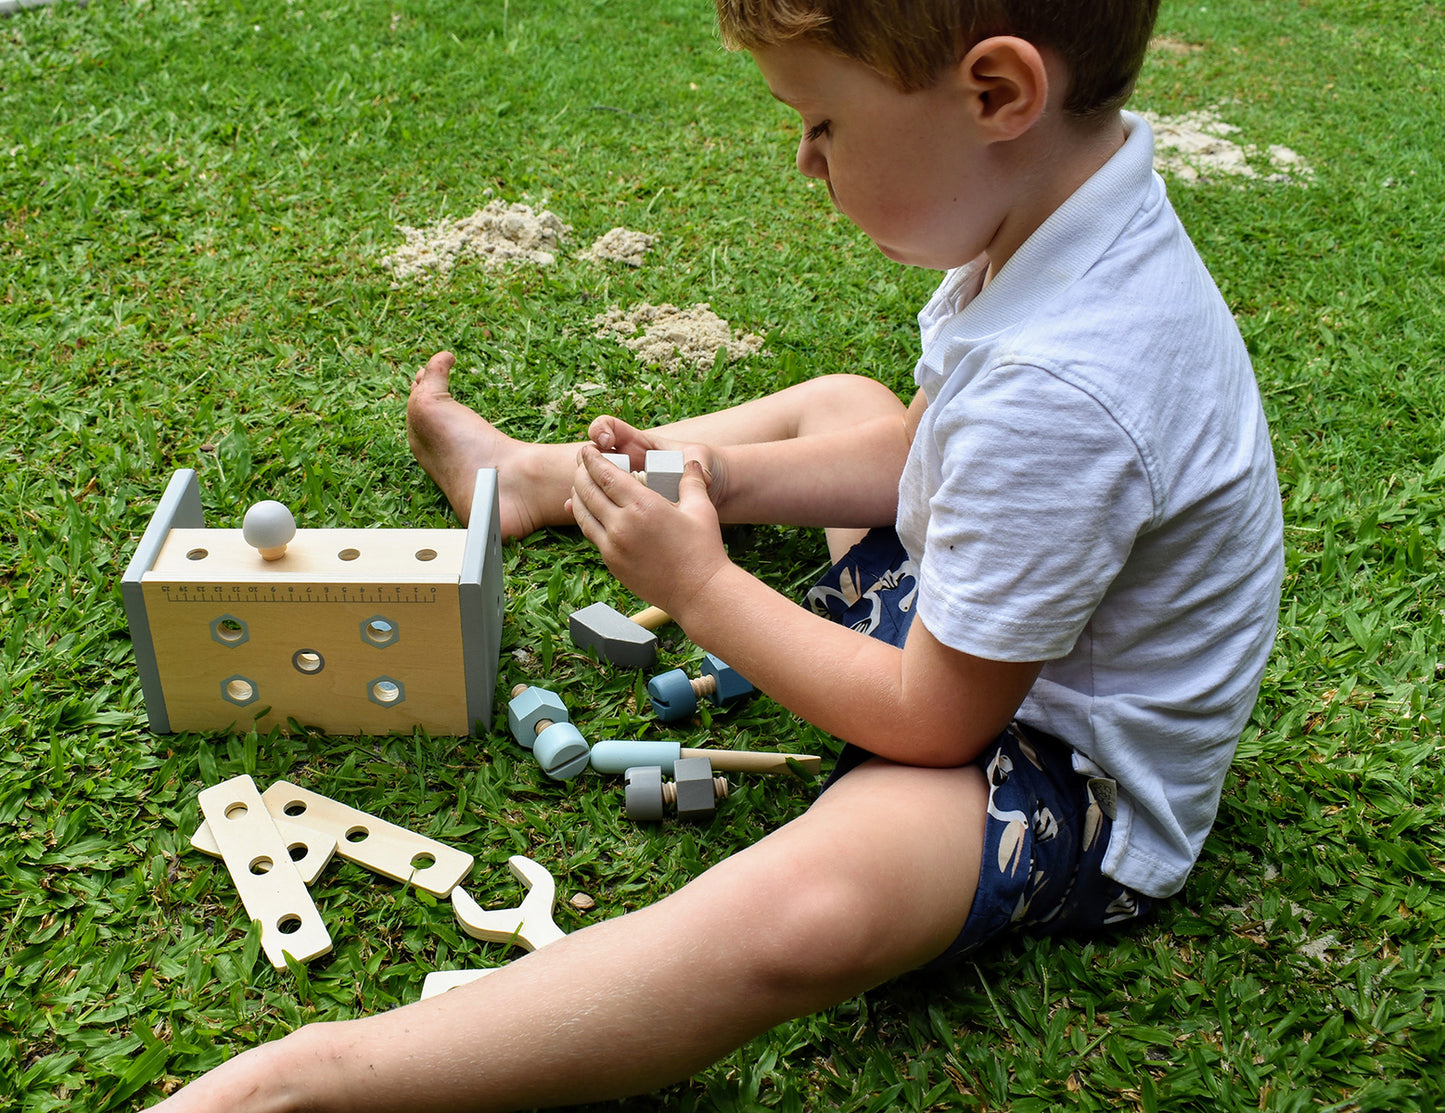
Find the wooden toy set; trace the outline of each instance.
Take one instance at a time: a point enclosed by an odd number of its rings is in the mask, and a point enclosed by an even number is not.
[[[432,733],[459,736],[479,733],[491,724],[503,609],[496,471],[479,470],[467,529],[296,529],[278,503],[257,504],[242,530],[206,528],[195,471],[175,472],[122,579],[122,591],[150,724],[156,732],[312,728],[339,735],[383,734],[421,727]]]
[[[240,894],[248,916],[260,925],[262,949],[276,969],[285,969],[287,957],[303,963],[331,952],[332,939],[307,890],[334,855],[442,898],[450,897],[460,925],[474,938],[517,945],[529,951],[564,936],[553,919],[557,887],[547,870],[531,860],[513,855],[508,866],[529,892],[520,907],[486,912],[460,885],[475,863],[472,855],[291,783],[279,780],[260,793],[251,777],[242,775],[200,791],[199,801],[204,821],[191,837],[192,847],[223,860]],[[427,977],[423,997],[481,977],[487,970],[437,972]]]
[[[270,500],[250,507],[239,530],[206,527],[195,471],[175,472],[122,579],[122,591],[150,726],[157,732],[315,729],[338,735],[384,734],[421,727],[435,735],[480,735],[491,726],[503,611],[497,474],[488,468],[478,472],[467,529],[297,529],[288,508]],[[452,901],[460,925],[474,937],[533,949],[563,937],[553,918],[557,886],[544,867],[518,855],[508,865],[529,892],[517,909],[484,912],[459,884],[474,864],[472,856],[285,781],[261,791],[243,775],[200,791],[204,821],[191,838],[194,848],[225,860],[249,916],[261,925],[262,948],[276,968],[328,954],[333,944],[307,890],[334,855]],[[586,770],[627,774],[626,813],[636,820],[660,820],[667,804],[683,819],[707,820],[729,787],[713,770],[815,774],[821,763],[816,755],[685,749],[677,743],[607,740],[591,745],[582,736],[557,693],[519,685],[507,707],[510,731],[552,777],[569,781]],[[646,667],[656,655],[655,627],[670,620],[654,607],[629,619],[602,603],[574,613],[569,624],[577,645],[620,667]],[[675,669],[648,684],[654,710],[663,722],[689,718],[703,696],[722,707],[753,690],[723,662],[708,656],[698,680]],[[682,453],[649,453],[646,481],[676,500]],[[429,974],[422,996],[443,992],[489,972],[473,970]]]

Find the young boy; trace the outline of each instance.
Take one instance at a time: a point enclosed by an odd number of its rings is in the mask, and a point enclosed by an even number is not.
[[[641,1093],[686,1077],[766,1029],[1008,931],[1088,931],[1134,918],[1182,886],[1213,818],[1226,768],[1255,696],[1273,634],[1282,567],[1280,511],[1268,436],[1247,356],[1227,310],[1164,198],[1144,121],[1121,113],[1148,41],[1158,0],[717,0],[725,40],[752,53],[773,94],[803,117],[797,165],[892,259],[948,272],[920,319],[924,345],[911,406],[865,378],[825,377],[739,407],[646,432],[601,417],[582,448],[512,441],[446,394],[451,357],[441,352],[416,377],[407,416],[414,453],[459,508],[478,465],[499,467],[508,535],[574,519],[620,580],[783,705],[850,743],[830,785],[806,813],[653,906],[576,932],[465,988],[373,1018],[312,1026],[240,1056],[163,1104],[166,1109],[511,1110]],[[799,608],[729,562],[718,525],[729,520],[824,525],[839,563]],[[689,446],[679,503],[666,503],[600,457],[676,443]]]

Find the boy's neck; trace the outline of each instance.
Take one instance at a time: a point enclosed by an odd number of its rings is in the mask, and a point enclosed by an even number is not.
[[[1036,126],[999,152],[1001,180],[1017,200],[1010,205],[986,254],[989,260],[987,279],[991,279],[1033,233],[1123,146],[1126,136],[1122,114],[1116,111],[1103,118],[1083,122],[1053,114],[1040,119]]]

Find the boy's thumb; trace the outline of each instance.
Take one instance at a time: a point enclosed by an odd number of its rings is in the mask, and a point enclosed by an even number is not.
[[[679,497],[684,487],[691,486],[696,494],[700,494],[706,497],[708,488],[711,482],[711,477],[706,467],[702,461],[695,458],[685,460],[683,475],[679,481]]]

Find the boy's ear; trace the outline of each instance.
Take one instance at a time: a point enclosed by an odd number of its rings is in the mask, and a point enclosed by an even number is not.
[[[1038,120],[1048,102],[1050,90],[1050,72],[1039,49],[1028,41],[1014,36],[994,36],[977,43],[956,66],[955,77],[969,101],[969,107],[975,122],[993,140],[1010,140],[1022,135]]]

